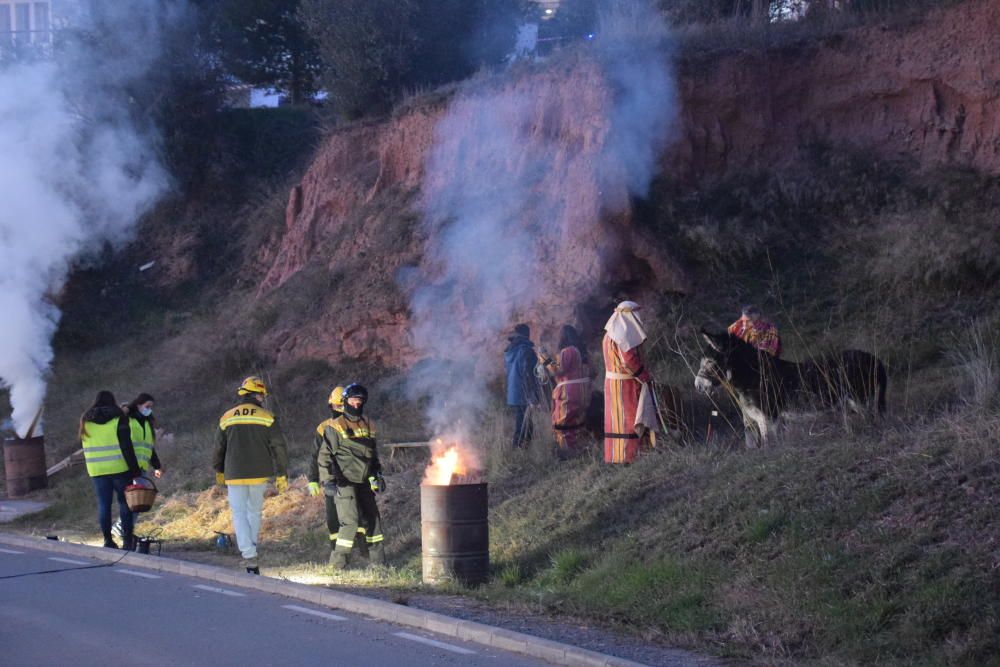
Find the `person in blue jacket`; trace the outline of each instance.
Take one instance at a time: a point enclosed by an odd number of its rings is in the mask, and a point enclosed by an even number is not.
[[[507,404],[513,413],[515,422],[512,443],[514,448],[520,448],[530,442],[533,430],[528,407],[538,405],[540,401],[540,386],[534,373],[534,369],[538,361],[534,346],[530,339],[530,327],[526,324],[522,323],[515,326],[504,354],[504,360],[506,375],[506,394]]]

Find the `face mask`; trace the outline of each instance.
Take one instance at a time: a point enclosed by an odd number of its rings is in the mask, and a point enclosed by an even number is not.
[[[363,413],[364,408],[364,404],[356,408],[346,402],[343,407],[345,414],[352,417],[361,417]]]
[[[145,417],[149,417],[152,413],[152,409],[150,408],[144,407],[140,407],[138,411],[141,415]]]

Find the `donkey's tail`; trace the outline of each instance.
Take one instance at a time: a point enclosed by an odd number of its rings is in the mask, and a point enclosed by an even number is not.
[[[886,411],[887,372],[883,363],[876,360],[877,402],[877,413],[880,417],[885,415]]]

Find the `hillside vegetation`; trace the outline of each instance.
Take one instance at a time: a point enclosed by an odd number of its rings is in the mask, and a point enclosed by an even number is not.
[[[651,639],[770,664],[991,664],[1000,653],[1000,360],[998,356],[1000,253],[997,178],[958,167],[923,168],[903,160],[882,160],[858,149],[805,142],[786,165],[701,176],[696,182],[663,176],[646,201],[634,202],[635,223],[674,257],[692,285],[688,293],[665,293],[655,285],[637,286],[649,308],[656,376],[682,390],[690,433],[683,445],[664,445],[627,467],[604,466],[595,442],[587,457],[557,463],[543,415],[535,414],[537,438],[528,452],[509,452],[500,393],[479,435],[490,483],[492,583],[475,590],[447,589],[505,606],[596,620]],[[304,478],[314,425],[325,417],[325,399],[332,385],[357,378],[372,387],[371,411],[382,424],[383,443],[426,436],[419,407],[405,401],[400,368],[386,368],[362,357],[335,366],[319,356],[279,364],[266,334],[313,315],[345,277],[322,263],[312,263],[270,295],[257,296],[260,254],[282,231],[288,195],[320,135],[308,112],[256,111],[237,114],[211,133],[219,168],[184,197],[166,202],[142,224],[141,240],[93,268],[78,270],[67,290],[46,412],[49,464],[74,451],[77,417],[98,389],[112,388],[123,402],[139,391],[152,392],[166,437],[157,445],[166,468],[159,505],[139,528],[168,539],[166,553],[235,564],[238,558],[214,553],[213,532],[230,530],[224,497],[211,490],[210,456],[216,421],[242,375],[261,371],[274,389],[273,406],[290,440],[292,491],[267,500],[261,556],[263,573],[326,584],[389,589],[400,601],[420,590],[418,493],[424,457],[405,452],[388,462],[388,490],[382,500],[391,568],[337,575],[325,568],[328,545],[320,502],[305,495]],[[744,450],[734,405],[694,395],[691,370],[699,361],[698,327],[726,325],[749,300],[760,304],[781,325],[789,358],[803,358],[827,347],[861,347],[884,357],[890,369],[889,415],[877,423],[838,413],[810,414],[788,422],[780,442],[762,450]],[[79,466],[55,479],[50,510],[18,522],[16,529],[96,540],[90,484]],[[394,192],[375,203],[394,228],[415,224],[408,192]],[[139,273],[136,267],[154,258],[168,270]]]

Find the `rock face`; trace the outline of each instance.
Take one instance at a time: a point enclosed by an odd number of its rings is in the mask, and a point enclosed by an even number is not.
[[[514,180],[525,203],[509,221],[510,233],[536,239],[530,270],[536,295],[531,312],[520,312],[510,303],[497,305],[543,334],[553,335],[564,322],[579,322],[597,332],[619,292],[637,284],[671,290],[685,289],[683,274],[663,251],[632,227],[626,185],[606,187],[593,165],[601,158],[611,132],[606,111],[612,94],[595,63],[582,59],[558,66],[464,86],[447,99],[398,112],[392,119],[347,128],[329,137],[303,179],[290,193],[284,233],[257,260],[268,269],[257,293],[263,299],[298,291],[316,292],[315,285],[296,286],[317,273],[336,276],[335,291],[318,291],[311,318],[283,323],[272,331],[270,342],[279,362],[310,355],[334,361],[355,358],[390,366],[408,365],[420,359],[410,340],[411,315],[408,305],[417,275],[433,280],[441,259],[425,256],[430,225],[421,222],[419,197],[454,196],[455,170],[463,168],[487,173],[518,174]],[[480,307],[471,294],[456,300],[449,324],[462,332],[479,329],[476,346],[496,355],[506,343],[502,334],[513,322],[491,327],[465,327]],[[505,123],[519,142],[513,150],[475,139]],[[515,113],[490,113],[489,99],[514,100]],[[435,140],[446,159],[438,159],[432,174],[425,171]]]
[[[926,167],[947,164],[965,166],[1000,174],[1000,115],[996,111],[1000,96],[1000,4],[994,0],[971,0],[929,15],[920,24],[899,28],[876,26],[856,29],[816,43],[802,44],[764,53],[735,55],[683,63],[680,79],[684,135],[675,150],[681,170],[693,176],[717,174],[728,169],[761,165],[774,166],[788,161],[803,143],[814,141],[853,145],[883,157],[911,159]]]
[[[664,172],[691,181],[737,169],[789,164],[801,146],[814,141],[853,145],[887,158],[906,158],[928,167],[952,163],[1000,174],[1000,2],[971,0],[934,14],[908,28],[862,27],[819,42],[757,53],[740,53],[680,61],[678,72],[681,123],[662,161]],[[313,356],[335,362],[353,358],[388,366],[410,365],[419,359],[410,342],[406,274],[423,263],[424,234],[415,205],[435,131],[450,104],[461,102],[462,90],[445,99],[426,99],[387,118],[346,127],[327,138],[301,182],[290,194],[284,231],[261,251],[257,261],[267,272],[257,291],[260,299],[303,299],[292,320],[279,322],[265,337],[280,362]],[[560,323],[577,321],[596,336],[613,299],[624,296],[641,299],[645,292],[684,291],[688,286],[683,271],[666,250],[633,227],[625,193],[603,193],[603,201],[618,199],[625,203],[609,215],[595,193],[600,186],[575,167],[599,153],[607,130],[590,111],[609,92],[585,60],[481,84],[509,88],[511,94],[539,98],[539,114],[524,134],[540,141],[555,137],[566,147],[552,173],[539,176],[539,186],[565,192],[564,224],[583,219],[595,223],[545,271],[545,286],[536,311],[522,316],[544,334],[552,334]],[[504,341],[483,341],[484,353],[498,354]],[[572,297],[586,282],[589,299],[576,304]],[[473,141],[462,150],[477,151]]]

